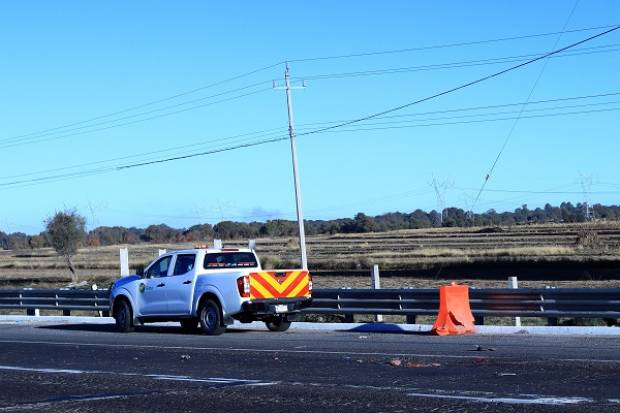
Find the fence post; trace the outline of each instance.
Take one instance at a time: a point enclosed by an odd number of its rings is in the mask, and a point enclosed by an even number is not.
[[[223,248],[223,244],[221,239],[214,239],[213,244],[213,248],[216,249],[221,249]]]
[[[376,264],[372,266],[371,273],[371,286],[372,290],[381,289],[380,282],[380,278],[379,265]],[[376,317],[376,322],[381,322],[383,321],[383,317],[381,314],[377,314]]]
[[[512,277],[508,277],[508,287],[514,289],[518,289],[518,278],[515,276],[510,276]],[[522,326],[521,325],[521,317],[514,317],[514,325],[518,327]]]
[[[129,275],[129,265],[128,248],[121,248],[120,251],[120,275],[121,277]]]

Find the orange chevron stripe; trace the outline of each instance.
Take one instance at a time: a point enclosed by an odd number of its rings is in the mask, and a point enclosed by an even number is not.
[[[275,290],[268,282],[266,282],[264,278],[260,277],[250,277],[250,294],[252,298],[253,292],[258,291],[262,297],[260,298],[272,298],[279,297],[279,291]]]
[[[289,284],[289,285],[282,293],[284,296],[289,297],[292,292],[299,287],[299,285],[307,284],[307,276],[305,272],[296,272],[297,276],[295,277],[290,276],[292,277],[290,278],[295,280]]]
[[[304,283],[300,283],[296,288],[291,291],[289,296],[294,297],[306,295],[308,294],[308,283],[306,282]]]
[[[259,273],[258,279],[260,279],[263,284],[267,283],[275,290],[279,293],[282,293],[295,279],[294,277],[290,278],[286,277],[278,277],[273,273]],[[283,280],[281,284],[279,280]]]
[[[304,296],[308,295],[308,285],[309,279],[307,271],[302,271],[299,270],[287,272],[282,283],[277,282],[283,277],[277,277],[275,273],[263,271],[250,274],[250,294],[251,298],[293,298],[299,296]]]
[[[301,290],[292,292],[289,298],[302,297],[310,297],[311,295],[309,291],[307,283],[306,285],[301,284]]]

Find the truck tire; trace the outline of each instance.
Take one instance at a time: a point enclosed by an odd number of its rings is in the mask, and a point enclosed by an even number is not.
[[[281,316],[277,316],[265,322],[265,323],[267,327],[270,331],[279,332],[287,331],[291,324],[291,321],[286,320],[285,318]]]
[[[184,319],[180,321],[182,331],[185,333],[192,333],[196,331],[200,322],[196,319],[194,318],[190,318],[188,319]]]
[[[221,335],[225,331],[226,327],[222,322],[222,315],[220,307],[218,303],[211,299],[206,299],[202,304],[199,311],[199,318],[201,331],[207,335]]]
[[[130,332],[134,330],[132,319],[132,315],[131,306],[122,298],[116,305],[116,310],[114,316],[116,323],[116,327],[119,332],[125,333]]]

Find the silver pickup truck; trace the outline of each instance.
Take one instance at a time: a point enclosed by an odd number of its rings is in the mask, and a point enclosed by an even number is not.
[[[111,309],[119,331],[125,332],[132,331],[135,325],[163,321],[179,321],[183,329],[190,331],[199,327],[204,334],[215,335],[223,333],[227,325],[232,324],[234,319],[244,322],[263,321],[271,331],[285,331],[296,318],[300,310],[311,303],[312,279],[307,270],[291,270],[263,271],[258,258],[252,249],[217,249],[197,248],[170,252],[159,257],[151,263],[140,274],[119,278],[111,288]]]

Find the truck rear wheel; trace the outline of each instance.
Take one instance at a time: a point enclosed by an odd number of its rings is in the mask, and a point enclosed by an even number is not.
[[[279,332],[287,331],[291,324],[291,321],[286,320],[285,318],[281,316],[277,316],[265,322],[265,323],[267,327],[270,331]]]
[[[206,299],[202,304],[200,308],[199,315],[200,327],[202,332],[207,335],[220,335],[225,331],[226,327],[222,322],[222,315],[220,307],[218,303],[210,299]]]
[[[124,333],[133,331],[134,329],[132,318],[132,313],[130,305],[122,298],[116,305],[116,310],[114,314],[117,330]]]

